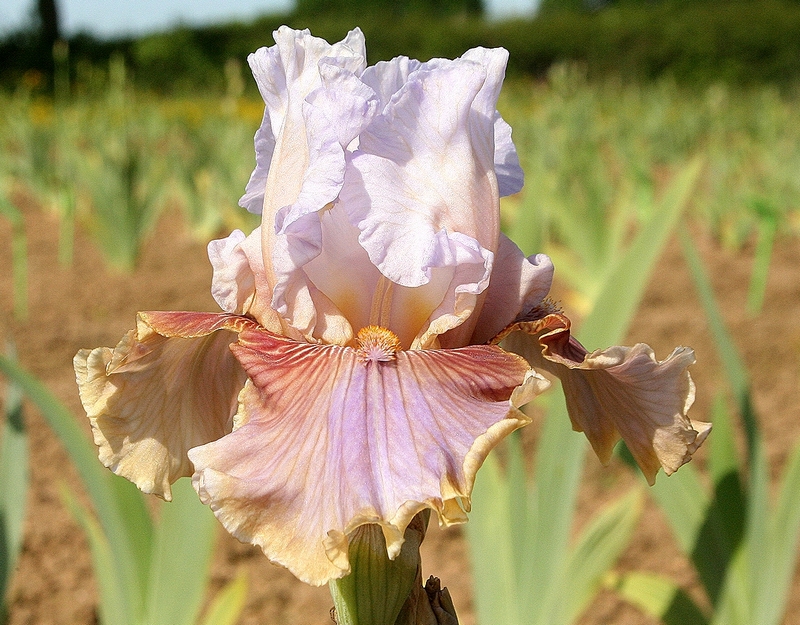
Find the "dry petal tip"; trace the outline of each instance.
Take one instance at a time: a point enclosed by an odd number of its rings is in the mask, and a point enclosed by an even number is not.
[[[652,349],[643,343],[628,347],[616,346],[590,353],[570,335],[570,322],[562,313],[552,313],[542,317],[538,313],[506,328],[501,334],[507,348],[523,355],[535,366],[550,372],[561,380],[573,429],[584,433],[603,464],[610,460],[615,445],[620,438],[624,440],[649,483],[653,484],[660,467],[668,476],[689,460],[708,435],[710,424],[690,421],[687,413],[694,400],[695,388],[687,368],[695,362],[693,349],[683,347],[675,349],[667,359],[658,362]]]

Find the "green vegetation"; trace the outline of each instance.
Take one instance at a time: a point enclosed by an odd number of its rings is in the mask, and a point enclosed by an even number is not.
[[[87,534],[100,593],[99,619],[105,625],[233,625],[243,609],[246,579],[240,576],[224,587],[208,607],[202,621],[198,618],[203,605],[217,523],[211,511],[198,500],[187,478],[175,483],[173,503],[160,503],[157,515],[151,512],[145,495],[131,483],[105,469],[98,461],[95,447],[79,426],[77,419],[44,385],[21,368],[13,358],[0,355],[0,374],[9,380],[11,389],[7,403],[3,445],[0,455],[0,510],[7,525],[3,527],[3,577],[5,589],[21,543],[21,526],[27,482],[27,440],[21,420],[21,393],[33,402],[66,449],[77,470],[92,506],[87,509],[67,487],[62,485],[62,499]]]
[[[727,393],[719,392],[713,411],[714,436],[709,439],[709,471],[712,485],[706,487],[700,474],[693,465],[686,467],[668,482],[663,479],[650,491],[667,518],[680,548],[695,568],[710,607],[699,605],[680,589],[676,582],[658,574],[634,572],[610,578],[610,585],[624,598],[667,625],[778,625],[783,623],[793,576],[800,553],[800,445],[795,446],[787,462],[774,500],[770,495],[771,486],[765,446],[751,395],[751,388],[746,369],[719,312],[711,285],[690,237],[682,231],[681,238],[684,253],[707,317],[726,376]],[[744,459],[737,451],[735,433],[738,428],[745,434]]]
[[[772,86],[735,89],[719,83],[699,92],[665,80],[648,85],[588,81],[582,66],[560,65],[552,69],[547,82],[516,81],[509,84],[499,106],[513,128],[527,180],[524,191],[503,205],[510,231],[527,253],[544,251],[554,256],[561,277],[579,292],[591,297],[602,277],[597,272],[608,263],[588,262],[594,258],[610,259],[620,248],[619,241],[649,218],[653,201],[678,169],[695,156],[704,163],[688,212],[727,246],[738,247],[755,236],[761,242],[751,299],[756,311],[774,237],[800,229],[800,95],[782,94]],[[236,206],[253,165],[252,135],[260,120],[262,104],[241,95],[243,67],[234,63],[228,65],[228,95],[223,98],[157,98],[134,90],[126,80],[124,67],[115,59],[108,77],[97,78],[84,95],[51,102],[20,90],[12,96],[0,96],[0,105],[7,114],[0,121],[0,188],[3,192],[0,217],[12,220],[20,237],[22,216],[14,206],[14,198],[26,197],[61,216],[63,260],[68,263],[75,224],[87,228],[113,265],[127,270],[134,266],[139,249],[162,212],[174,206],[183,211],[188,226],[200,240],[253,226],[253,217]],[[516,214],[536,214],[535,225],[523,231],[513,225]],[[18,253],[18,298],[24,297],[24,256]],[[24,250],[24,241],[18,240],[15,249]]]
[[[534,478],[527,475],[520,440],[513,435],[504,446],[506,466],[503,472],[496,455],[490,455],[479,473],[473,495],[474,509],[466,529],[474,564],[475,597],[479,623],[509,625],[568,625],[576,621],[601,589],[601,581],[629,543],[640,516],[642,493],[636,488],[600,512],[575,540],[570,541],[574,528],[576,507],[587,443],[572,431],[563,394],[550,392],[545,398],[546,417],[537,443]],[[647,286],[652,269],[687,204],[698,177],[699,161],[692,162],[681,172],[633,240],[614,257],[594,263],[606,263],[590,310],[578,335],[587,346],[598,347],[621,343]],[[517,230],[532,226],[534,219],[530,213],[518,217]],[[598,221],[599,237],[614,235]],[[580,228],[581,215],[572,213],[573,225]]]
[[[281,24],[305,28],[329,40],[338,40],[356,24],[366,33],[370,63],[403,54],[414,58],[455,57],[473,46],[504,46],[511,52],[509,70],[511,75],[543,78],[553,65],[568,61],[581,63],[591,79],[612,77],[635,82],[670,77],[683,84],[704,86],[722,81],[731,85],[773,84],[789,90],[800,80],[800,3],[795,0],[733,0],[729,2],[674,0],[655,2],[588,3],[602,8],[594,11],[548,10],[534,19],[521,19],[495,23],[482,18],[475,1],[437,3],[408,1],[401,12],[381,9],[382,1],[350,7],[350,1],[340,0],[345,9],[332,11],[335,4],[324,0],[307,0],[294,14],[265,16],[251,22],[197,27],[185,26],[135,40],[102,41],[83,34],[69,38],[69,71],[80,83],[116,52],[124,57],[137,87],[171,94],[221,92],[225,85],[224,65],[230,59],[244,59],[248,53],[270,42],[270,33]],[[37,33],[24,31],[9,35],[0,44],[0,85],[12,91],[23,79],[50,88],[53,59],[48,48],[44,57]],[[445,7],[438,14],[431,6]]]

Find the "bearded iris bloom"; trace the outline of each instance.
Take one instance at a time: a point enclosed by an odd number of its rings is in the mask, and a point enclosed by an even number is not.
[[[669,474],[691,458],[711,427],[687,418],[695,391],[687,369],[695,357],[684,347],[660,363],[646,344],[588,352],[570,334],[570,322],[548,298],[554,267],[544,254],[527,258],[499,229],[499,197],[520,191],[523,179],[509,127],[495,109],[507,58],[505,50],[472,49],[459,59],[420,62],[401,57],[366,68],[363,34],[357,29],[336,45],[284,26],[275,33],[276,46],[259,49],[249,60],[266,107],[256,138],[256,166],[240,204],[262,215],[261,226],[248,235],[238,231],[209,245],[213,294],[223,313],[143,312],[117,347],[80,351],[74,359],[78,385],[102,463],[143,490],[170,500],[170,484],[189,475],[200,497],[234,537],[260,546],[267,556],[310,584],[321,584],[349,573],[348,536],[365,523],[381,526],[390,559],[399,552],[407,525],[418,512],[430,507],[444,525],[466,521],[475,474],[490,450],[505,436],[530,420],[518,409],[549,385],[541,370],[561,378],[574,428],[584,432],[604,463],[622,436],[651,484],[660,466]]]

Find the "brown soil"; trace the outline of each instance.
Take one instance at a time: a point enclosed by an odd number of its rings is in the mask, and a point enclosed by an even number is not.
[[[65,269],[57,265],[57,220],[30,205],[25,211],[29,253],[30,320],[23,322],[12,321],[10,227],[0,219],[0,282],[0,344],[13,337],[23,365],[41,379],[77,415],[82,415],[70,361],[78,348],[114,344],[132,324],[137,310],[217,310],[209,292],[211,273],[203,244],[191,240],[174,217],[162,220],[133,274],[123,275],[107,269],[98,250],[79,232],[73,266]],[[749,319],[744,308],[752,254],[722,251],[711,241],[698,236],[700,248],[715,287],[725,317],[746,360],[755,388],[755,405],[762,418],[773,476],[777,476],[800,435],[800,248],[796,240],[783,240],[776,245],[764,311],[756,320]],[[33,408],[27,414],[31,446],[31,482],[23,551],[9,595],[11,625],[83,625],[96,623],[96,588],[85,538],[60,501],[59,488],[64,483],[77,490],[79,482],[61,445]],[[699,395],[692,413],[695,419],[708,420],[711,399],[723,387],[720,366],[677,242],[672,242],[661,260],[636,320],[630,339],[648,341],[662,358],[676,345],[685,344],[695,347],[699,363],[692,369]],[[257,549],[243,545],[220,531],[210,587],[217,589],[243,569],[249,572],[250,592],[241,624],[329,624],[330,598],[326,588],[312,588],[296,581],[288,572],[267,562]],[[649,503],[634,540],[622,559],[620,567],[652,570],[670,575],[696,595],[697,585],[692,571],[678,553],[661,513]],[[426,572],[438,575],[451,590],[463,625],[474,624],[470,579],[465,545],[461,531],[432,528],[423,547]],[[634,480],[629,471],[617,465],[604,470],[592,456],[587,463],[585,486],[580,498],[579,523],[587,519],[603,502],[623,492]],[[650,625],[654,622],[608,593],[602,593],[580,624]],[[785,625],[800,623],[800,575],[796,574]]]

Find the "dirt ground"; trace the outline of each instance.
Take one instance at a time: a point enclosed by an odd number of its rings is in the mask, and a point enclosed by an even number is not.
[[[174,216],[163,219],[144,251],[137,272],[126,276],[107,269],[97,249],[78,232],[73,267],[57,266],[58,221],[33,206],[25,206],[29,253],[30,319],[22,323],[12,320],[10,227],[0,219],[0,344],[13,337],[22,364],[37,376],[81,418],[82,414],[70,362],[79,347],[112,346],[131,327],[137,310],[218,310],[209,293],[211,272],[203,244],[190,239]],[[747,317],[744,306],[752,256],[749,250],[737,253],[721,250],[713,241],[698,234],[697,238],[726,319],[745,358],[755,386],[755,405],[762,418],[773,476],[778,475],[800,435],[800,246],[796,239],[778,241],[771,268],[764,312],[754,320]],[[31,485],[23,551],[9,595],[11,625],[84,625],[96,623],[96,587],[83,534],[61,504],[58,485],[65,483],[77,489],[79,482],[65,452],[39,415],[31,408],[27,414],[31,446]],[[677,242],[672,241],[660,262],[628,340],[649,342],[662,359],[677,345],[693,345],[699,362],[692,369],[699,395],[691,414],[697,420],[708,420],[711,399],[721,386],[719,364]],[[330,622],[331,601],[326,588],[311,588],[295,580],[287,571],[268,563],[257,549],[237,542],[220,530],[210,586],[215,590],[246,568],[251,586],[241,625],[323,625]],[[649,503],[635,537],[619,567],[653,570],[672,576],[693,593],[698,588],[691,569],[680,556],[660,512]],[[432,528],[423,547],[425,574],[436,574],[451,591],[463,625],[475,624],[468,561],[462,531]],[[604,501],[623,492],[635,479],[621,466],[602,468],[592,455],[587,462],[585,486],[580,498],[579,521],[587,519]],[[652,625],[656,622],[604,592],[581,619],[581,625]],[[785,625],[800,624],[800,575],[796,574]]]

